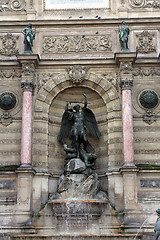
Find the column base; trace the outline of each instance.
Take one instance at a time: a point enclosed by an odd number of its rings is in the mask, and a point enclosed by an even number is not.
[[[21,164],[19,168],[16,170],[22,170],[27,169],[28,170],[33,169],[32,165],[30,164]]]
[[[137,168],[137,166],[133,163],[135,162],[127,162],[123,164],[122,168]]]

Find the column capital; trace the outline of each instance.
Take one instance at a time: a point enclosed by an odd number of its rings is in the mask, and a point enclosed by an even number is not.
[[[26,91],[33,92],[35,88],[35,86],[32,82],[24,81],[26,82],[21,82],[21,87],[24,93]]]
[[[124,78],[121,78],[120,81],[120,86],[122,90],[131,90],[131,89],[133,85],[133,79],[131,78],[126,78],[128,77]]]

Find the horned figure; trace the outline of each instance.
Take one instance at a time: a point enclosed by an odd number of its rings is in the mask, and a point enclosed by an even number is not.
[[[160,209],[157,209],[156,212],[158,216],[155,226],[154,231],[155,231],[155,235],[154,240],[158,240],[158,239],[160,235]]]
[[[101,134],[98,128],[96,120],[93,112],[88,108],[87,107],[88,102],[87,101],[87,96],[84,92],[83,95],[85,98],[84,105],[80,111],[80,107],[81,108],[79,104],[76,104],[73,108],[69,109],[69,104],[74,103],[70,101],[67,101],[64,114],[63,113],[61,124],[60,132],[58,137],[58,141],[64,145],[64,151],[65,151],[67,155],[67,159],[75,158],[79,158],[83,160],[85,163],[87,167],[93,167],[95,162],[96,156],[94,152],[94,149],[89,142],[87,138],[87,136],[86,129],[93,136],[97,138],[98,138],[102,135]],[[71,147],[67,147],[65,140],[69,135],[71,132]]]

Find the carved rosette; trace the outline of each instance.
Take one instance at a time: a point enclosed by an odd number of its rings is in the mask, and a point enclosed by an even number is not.
[[[131,73],[133,70],[132,62],[126,62],[128,61],[124,62],[121,62],[120,65],[120,72],[124,73],[125,74]]]
[[[8,33],[8,34],[4,36],[0,36],[0,38],[2,42],[2,49],[0,49],[0,54],[10,56],[19,54],[19,52],[17,48],[17,41],[19,37],[20,36],[13,36],[12,34]]]
[[[43,53],[55,53],[82,52],[103,52],[103,51],[107,52],[111,52],[112,50],[112,39],[110,34],[103,36],[96,35],[94,36],[90,35],[84,36],[86,35],[81,36],[77,35],[73,36],[72,35],[68,36],[44,36],[43,39],[43,44],[42,49],[43,47]]]
[[[160,0],[129,0],[129,5],[133,8],[160,8]]]
[[[122,90],[131,90],[131,89],[133,85],[133,79],[129,78],[125,77],[127,78],[121,78],[120,82],[120,86]]]
[[[13,12],[11,11],[17,11],[15,12],[19,11],[23,11],[24,10],[26,5],[26,1],[24,0],[12,0],[8,1],[0,1],[0,9],[1,13],[3,11],[9,11]]]
[[[149,53],[155,51],[156,51],[156,47],[153,44],[153,38],[154,34],[152,34],[147,31],[144,31],[140,34],[135,35],[138,37],[138,46],[136,47],[136,51],[140,53]]]
[[[74,84],[78,84],[77,85],[82,83],[85,79],[87,71],[88,71],[86,67],[78,65],[74,65],[76,66],[72,66],[67,70],[68,72],[69,77],[70,81]]]

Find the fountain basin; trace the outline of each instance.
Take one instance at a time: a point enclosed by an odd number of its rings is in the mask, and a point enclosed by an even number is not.
[[[69,216],[74,218],[76,216],[85,216],[88,218],[95,219],[101,216],[101,215],[104,210],[105,205],[109,202],[108,201],[107,199],[101,200],[94,199],[92,200],[75,200],[71,199],[73,200],[49,200],[48,203],[51,204],[52,204],[53,214],[54,212],[55,216],[64,218],[64,216]]]

